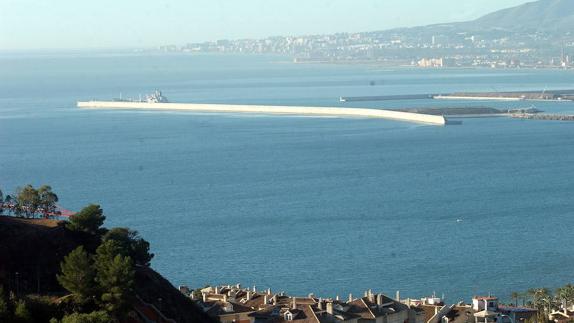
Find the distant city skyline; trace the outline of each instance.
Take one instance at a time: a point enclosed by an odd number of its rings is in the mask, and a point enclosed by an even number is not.
[[[87,1],[62,0],[51,2],[36,0],[1,0],[0,5],[0,50],[110,48],[150,47],[168,44],[178,44],[225,39],[260,38],[277,35],[297,35],[371,31],[474,19],[493,11],[529,2],[528,0],[431,0],[317,0],[313,1],[267,0],[234,1],[222,0],[177,0],[137,1],[133,0],[115,1],[109,0]]]

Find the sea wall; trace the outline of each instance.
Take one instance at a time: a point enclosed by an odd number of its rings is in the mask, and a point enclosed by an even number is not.
[[[158,110],[180,110],[200,112],[235,113],[271,114],[288,115],[309,115],[326,116],[349,117],[359,117],[387,119],[436,125],[444,125],[447,123],[444,116],[430,115],[406,112],[387,110],[356,108],[314,107],[276,106],[250,105],[199,104],[175,103],[156,103],[134,102],[94,101],[86,101],[84,102],[78,102],[77,106],[81,108],[104,109],[135,109]]]

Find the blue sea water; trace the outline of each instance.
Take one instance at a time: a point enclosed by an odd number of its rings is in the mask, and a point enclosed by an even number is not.
[[[173,101],[339,106],[338,96],[379,95],[465,91],[494,91],[574,88],[574,71],[524,70],[427,70],[335,65],[291,64],[287,58],[272,56],[111,54],[78,52],[72,53],[5,53],[0,55],[0,188],[9,192],[24,184],[51,184],[66,208],[77,210],[90,202],[103,205],[109,226],[130,226],[151,242],[155,256],[152,266],[177,285],[200,286],[219,283],[240,283],[302,295],[312,293],[326,297],[357,295],[369,288],[393,295],[399,289],[404,297],[421,297],[436,291],[452,302],[488,291],[505,299],[511,292],[539,286],[554,287],[573,281],[572,229],[574,225],[574,123],[516,120],[503,118],[465,119],[462,126],[437,127],[382,120],[302,117],[228,115],[175,112],[77,110],[75,100],[135,96],[160,88]],[[360,102],[348,106],[380,107],[461,106],[465,102],[416,101]],[[574,104],[563,102],[534,103],[547,112],[574,113]],[[525,103],[475,102],[471,105],[524,107]]]

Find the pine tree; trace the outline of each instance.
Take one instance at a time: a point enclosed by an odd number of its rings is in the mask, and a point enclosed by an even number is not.
[[[124,256],[120,253],[121,248],[116,241],[111,240],[101,243],[96,252],[95,265],[97,273],[96,280],[100,287],[102,292],[100,299],[101,304],[104,309],[114,316],[121,317],[129,311],[129,306],[134,294],[134,279],[133,260],[128,256]]]
[[[103,215],[103,211],[99,205],[91,204],[80,211],[76,214],[71,216],[69,220],[70,220],[66,227],[73,231],[78,231],[85,232],[96,235],[101,234],[103,230],[101,228],[105,220],[105,216]]]
[[[96,273],[93,266],[93,262],[91,258],[81,245],[80,246],[67,255],[61,265],[61,270],[62,274],[57,276],[59,283],[72,294],[76,303],[81,305],[94,300],[96,296],[97,290],[95,282]]]
[[[138,232],[127,228],[113,228],[106,233],[103,237],[103,241],[114,240],[120,245],[122,255],[131,257],[134,262],[138,265],[145,266],[149,266],[154,255],[149,252],[150,243],[139,236]]]

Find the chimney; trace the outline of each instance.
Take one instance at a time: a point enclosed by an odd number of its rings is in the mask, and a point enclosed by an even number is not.
[[[267,295],[271,295],[272,293],[271,294],[271,290],[269,287],[267,290]]]
[[[374,295],[375,294],[373,294],[371,289],[369,289],[368,294],[369,301],[372,303],[375,302]]]
[[[398,289],[396,292],[396,301],[399,302],[400,302],[400,292]]]
[[[352,302],[353,300],[352,292],[351,294],[350,292],[348,302]]]
[[[382,306],[383,302],[383,295],[381,294],[377,294],[376,297],[376,302],[378,306]]]
[[[264,298],[263,302],[265,306],[266,305],[269,303],[268,295],[266,294],[265,293]]]
[[[327,302],[326,306],[326,310],[328,314],[333,315],[333,303],[331,302]]]
[[[323,310],[324,309],[323,306],[323,300],[320,298],[317,305],[318,305],[318,308],[319,310]]]
[[[254,285],[252,289],[252,290],[255,294],[256,290],[256,286]]]
[[[224,294],[223,297],[223,302],[226,303],[227,303],[228,299],[228,298],[227,294]]]
[[[336,297],[336,301],[339,301],[340,299],[338,294]]]
[[[219,289],[216,285],[214,288],[214,294],[219,294]]]
[[[207,301],[207,293],[202,293],[202,299],[205,304]]]
[[[247,301],[251,300],[252,296],[252,292],[248,290],[246,294],[246,299]]]
[[[236,288],[239,289],[241,288],[241,284],[237,283],[239,284],[236,284]]]
[[[368,296],[368,291],[365,291],[364,293],[364,297],[367,298]]]
[[[272,298],[273,305],[277,305],[277,299],[278,301],[277,296],[278,295],[274,295]]]
[[[296,309],[297,307],[296,297],[293,297],[292,300],[292,309]]]

